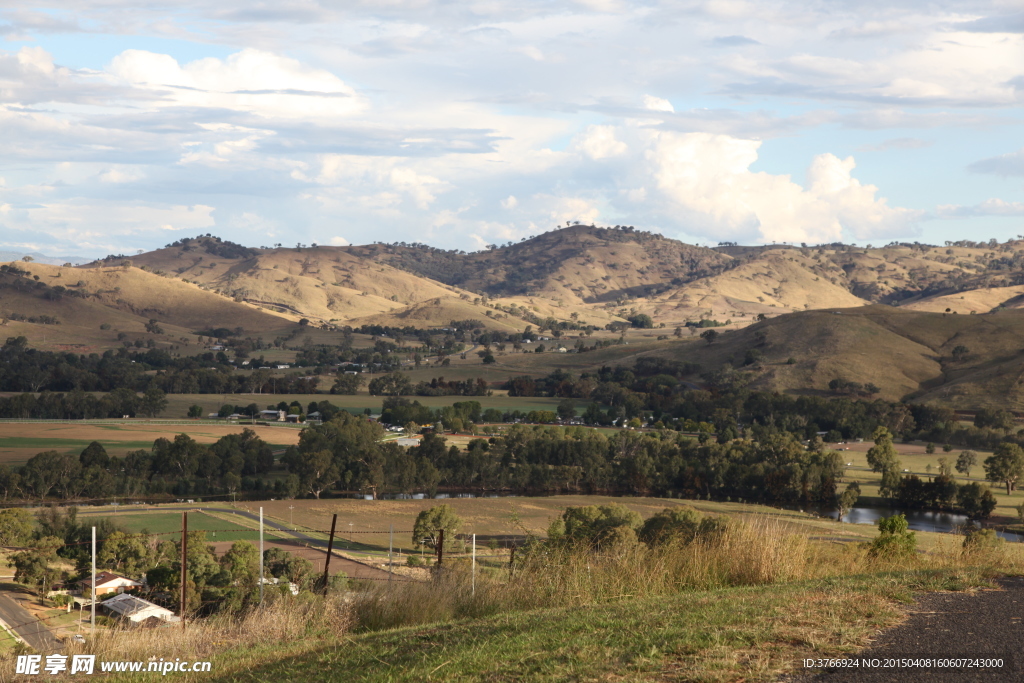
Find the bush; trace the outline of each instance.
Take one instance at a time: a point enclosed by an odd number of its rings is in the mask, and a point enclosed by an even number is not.
[[[963,546],[964,551],[973,553],[998,549],[1006,542],[998,535],[995,530],[979,528],[972,526],[965,529],[965,535]]]
[[[869,551],[869,556],[894,561],[906,561],[916,558],[916,534],[908,530],[908,524],[904,514],[879,519],[878,524],[880,535],[871,544]]]
[[[419,567],[423,566],[423,563],[419,556],[412,555],[408,555],[406,562],[407,566],[412,567]]]

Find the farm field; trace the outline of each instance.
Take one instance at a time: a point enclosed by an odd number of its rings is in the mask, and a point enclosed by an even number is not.
[[[139,533],[146,532],[160,535],[159,540],[180,541],[181,511],[187,507],[178,505],[174,510],[159,506],[147,506],[147,511],[136,511],[133,506],[126,508],[124,512],[105,512],[98,514],[90,510],[77,518],[83,523],[90,520],[107,519],[131,533]],[[259,542],[258,526],[237,523],[223,517],[199,512],[190,512],[188,519],[189,531],[207,531],[207,542],[231,542],[241,540]],[[265,528],[264,538],[279,537],[272,529]],[[112,510],[108,505],[104,510]]]
[[[111,456],[122,457],[131,450],[151,448],[157,438],[173,439],[177,434],[186,433],[200,443],[212,443],[226,435],[239,432],[248,425],[202,422],[197,420],[194,424],[137,424],[130,420],[115,424],[87,424],[40,422],[0,422],[0,462],[22,464],[37,453],[48,450],[56,450],[63,453],[79,453],[92,441],[99,441]],[[300,430],[295,428],[258,426],[249,426],[263,439],[278,449],[298,443]]]
[[[371,395],[365,392],[354,395],[309,394],[292,395],[288,394],[167,394],[168,407],[160,417],[177,418],[187,415],[188,407],[194,404],[201,405],[205,413],[216,412],[223,404],[246,406],[254,402],[262,408],[282,402],[290,403],[297,400],[305,409],[311,401],[327,401],[340,408],[360,413],[368,407],[374,414],[381,412],[384,397]],[[411,396],[405,397],[434,409],[462,401],[479,401],[484,409],[517,410],[527,412],[531,410],[554,410],[561,399],[542,397],[510,397],[501,392],[491,396],[451,396],[431,397]],[[586,402],[578,401],[578,409],[585,406]]]

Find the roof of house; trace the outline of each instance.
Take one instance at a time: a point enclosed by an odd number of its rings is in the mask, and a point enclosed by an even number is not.
[[[134,621],[139,621],[153,617],[166,621],[177,620],[172,611],[154,604],[141,598],[127,594],[121,594],[102,602],[102,606]]]
[[[96,574],[96,586],[101,587],[110,583],[118,582],[118,585],[126,585],[122,582],[127,582],[132,585],[137,586],[142,586],[142,583],[115,573],[106,571],[101,571]],[[85,587],[91,587],[92,583],[90,576],[78,582]]]

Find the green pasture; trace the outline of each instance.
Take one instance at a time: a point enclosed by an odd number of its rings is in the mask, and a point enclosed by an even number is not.
[[[152,512],[125,511],[99,515],[79,515],[79,521],[84,522],[92,520],[107,519],[130,533],[143,533],[160,534],[160,540],[179,541],[182,521],[181,510],[169,511],[165,509]],[[198,512],[190,512],[188,516],[188,531],[207,531],[207,542],[233,541],[246,540],[255,542],[259,540],[258,528],[251,528],[228,520]],[[276,532],[268,528],[264,532],[264,538],[279,538]]]

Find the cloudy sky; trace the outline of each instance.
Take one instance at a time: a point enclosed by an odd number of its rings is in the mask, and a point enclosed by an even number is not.
[[[1024,235],[1024,1],[730,0],[346,0],[228,0],[147,4],[149,0],[45,0],[37,5],[0,0],[0,248],[93,256],[151,248],[207,231],[247,245],[415,241],[468,250],[519,239],[573,221],[631,225],[695,243],[943,241]]]

